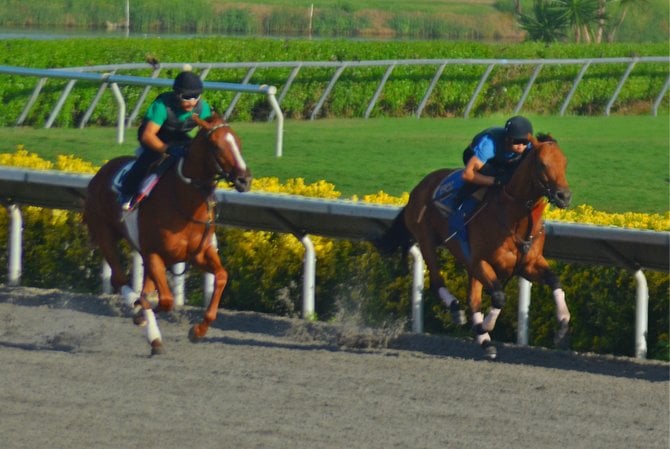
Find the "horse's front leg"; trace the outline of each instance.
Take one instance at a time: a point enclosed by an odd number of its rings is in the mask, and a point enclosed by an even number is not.
[[[497,351],[491,340],[489,332],[492,332],[506,300],[504,289],[497,277],[496,272],[490,264],[482,260],[474,267],[470,277],[470,287],[469,300],[472,313],[473,327],[477,337],[477,342],[484,350],[487,358],[494,359],[497,355]],[[483,288],[491,297],[492,307],[485,317],[481,311],[481,300]]]
[[[541,256],[536,259],[535,263],[526,267],[526,272],[523,277],[532,282],[541,282],[550,287],[556,306],[556,317],[558,324],[554,337],[554,344],[559,348],[567,345],[567,339],[569,330],[570,314],[565,298],[565,293],[558,277],[550,268],[545,258]]]
[[[140,310],[136,315],[136,322],[143,320],[146,325],[146,337],[152,348],[152,355],[160,354],[164,352],[162,341],[162,337],[153,309],[153,304],[148,298],[157,288],[159,299],[157,310],[169,310],[172,308],[173,300],[172,294],[169,288],[165,272],[165,265],[161,257],[154,253],[144,257],[145,272],[142,293],[139,300]]]
[[[168,312],[172,310],[174,305],[174,298],[166,276],[166,266],[162,258],[156,254],[151,254],[145,260],[145,274],[142,292],[143,296],[150,298],[157,290],[158,296],[157,302],[150,300],[153,308],[156,312]]]
[[[489,332],[492,331],[495,324],[495,320],[501,309],[493,309],[485,318],[481,310],[482,293],[483,285],[478,279],[471,275],[469,279],[470,280],[468,301],[472,316],[473,329],[477,344],[484,350],[486,358],[493,359],[497,356],[497,351],[491,340]],[[497,311],[492,319],[493,310]]]
[[[209,304],[204,313],[202,322],[194,325],[190,330],[189,337],[194,342],[201,340],[206,334],[211,323],[215,320],[217,315],[221,297],[227,283],[228,277],[228,273],[222,265],[215,246],[210,246],[199,256],[194,259],[194,264],[201,269],[214,275],[214,288],[210,299]]]

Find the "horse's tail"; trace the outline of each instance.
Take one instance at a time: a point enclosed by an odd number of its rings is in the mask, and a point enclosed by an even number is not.
[[[405,208],[403,207],[394,220],[389,228],[378,238],[373,241],[374,245],[381,254],[386,255],[391,255],[400,247],[405,255],[413,243],[413,239],[408,229],[405,224]]]

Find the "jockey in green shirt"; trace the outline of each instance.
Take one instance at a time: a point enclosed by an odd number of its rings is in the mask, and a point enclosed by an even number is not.
[[[140,144],[139,157],[132,167],[124,177],[120,190],[119,200],[125,210],[130,209],[130,204],[142,180],[147,173],[151,165],[167,155],[176,157],[180,157],[184,155],[191,140],[189,133],[197,126],[192,117],[194,113],[202,119],[208,119],[212,114],[211,106],[201,96],[203,89],[203,84],[200,78],[190,71],[183,71],[177,75],[173,84],[173,91],[160,94],[150,106],[138,130],[138,139]]]

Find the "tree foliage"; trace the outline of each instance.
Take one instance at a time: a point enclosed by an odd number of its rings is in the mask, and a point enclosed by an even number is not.
[[[616,32],[623,22],[630,8],[643,3],[647,0],[534,0],[532,11],[528,14],[517,13],[518,25],[528,33],[528,39],[534,41],[549,42],[565,41],[571,32],[574,42],[599,43],[606,37],[608,41],[612,41]],[[616,7],[615,14],[611,16],[607,11],[607,5]]]

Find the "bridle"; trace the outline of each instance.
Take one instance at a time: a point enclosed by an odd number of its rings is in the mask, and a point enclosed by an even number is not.
[[[215,162],[214,166],[217,173],[211,180],[205,181],[187,177],[183,174],[183,165],[185,158],[181,158],[178,163],[177,172],[179,179],[186,184],[193,185],[203,190],[209,190],[215,186],[220,180],[225,180],[228,184],[230,186],[234,185],[235,171],[232,167],[230,171],[226,171],[224,167],[222,167],[215,153],[218,149],[216,145],[208,145],[207,149],[209,153],[208,153]],[[220,123],[207,130],[206,134],[208,141],[215,132],[222,128],[230,128],[229,124],[225,123]]]
[[[533,191],[538,191],[542,193],[539,196],[547,197],[550,203],[555,203],[556,199],[556,190],[555,186],[552,186],[546,173],[545,168],[540,160],[538,155],[539,147],[531,149],[527,154],[534,159],[528,162],[533,164],[530,182],[533,187]],[[522,198],[509,192],[508,186],[504,185],[501,189],[502,194],[512,202],[522,203],[526,209],[531,210],[537,201],[537,198]]]

